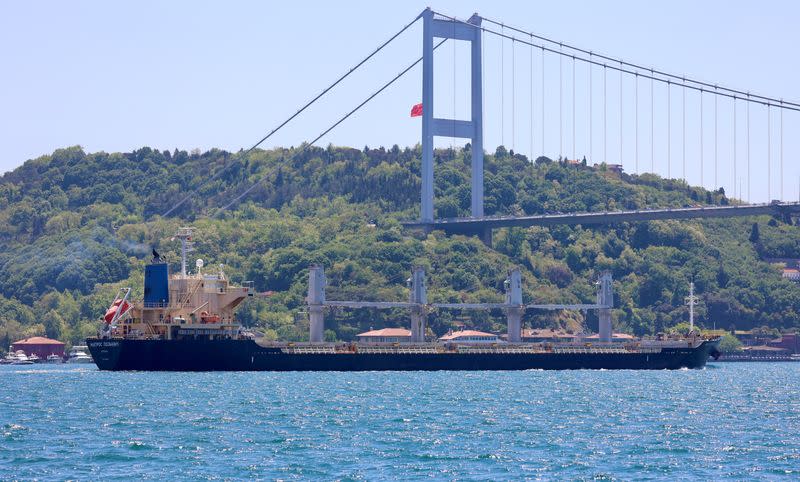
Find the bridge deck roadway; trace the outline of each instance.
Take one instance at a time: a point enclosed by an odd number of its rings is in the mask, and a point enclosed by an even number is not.
[[[407,221],[402,224],[408,228],[419,228],[429,230],[439,229],[450,233],[479,234],[495,228],[564,225],[590,225],[657,220],[705,218],[721,218],[763,215],[787,215],[800,214],[800,201],[790,203],[780,203],[728,206],[714,206],[623,211],[534,215],[526,216],[504,216],[473,218],[457,218],[441,219],[428,222],[420,221]]]

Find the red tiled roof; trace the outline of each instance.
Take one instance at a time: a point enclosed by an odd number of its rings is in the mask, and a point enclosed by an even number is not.
[[[496,337],[496,335],[489,333],[472,330],[463,330],[460,331],[449,333],[441,337],[440,340],[448,340],[457,339],[463,337],[477,336],[486,337]]]
[[[62,342],[55,340],[43,337],[38,337],[38,336],[21,340],[13,343],[12,345],[65,345]]]
[[[385,328],[378,330],[373,330],[355,335],[358,337],[411,337],[411,331],[403,328]]]

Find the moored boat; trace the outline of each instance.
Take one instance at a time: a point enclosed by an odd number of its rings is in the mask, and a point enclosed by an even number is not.
[[[88,350],[88,346],[74,346],[70,351],[66,363],[74,364],[87,363],[93,363],[92,357],[85,352]]]
[[[12,365],[31,365],[35,363],[21,350],[18,350],[14,355],[11,362]]]
[[[47,357],[45,362],[49,364],[56,364],[63,363],[64,361],[62,357],[58,355],[54,354],[52,354]]]

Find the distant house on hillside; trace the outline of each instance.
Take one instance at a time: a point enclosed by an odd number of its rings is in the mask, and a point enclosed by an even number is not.
[[[783,270],[782,277],[791,281],[800,283],[800,269],[796,268],[784,268]]]
[[[612,172],[619,174],[623,173],[624,169],[622,164],[605,164],[606,170]],[[593,166],[596,170],[600,170],[603,164],[594,164]]]

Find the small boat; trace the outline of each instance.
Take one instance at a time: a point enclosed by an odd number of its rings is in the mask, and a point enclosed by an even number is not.
[[[32,355],[28,356],[28,360],[32,362],[33,363],[39,363],[43,360],[35,354],[30,354]]]
[[[45,362],[49,364],[56,364],[63,363],[63,359],[60,355],[52,354],[47,357]]]
[[[13,365],[32,365],[34,362],[29,359],[25,353],[21,349],[15,353],[15,354],[13,359],[11,363]]]
[[[82,346],[76,346],[71,349],[69,353],[69,357],[66,363],[93,363],[92,357],[88,355],[85,350],[88,348]]]

